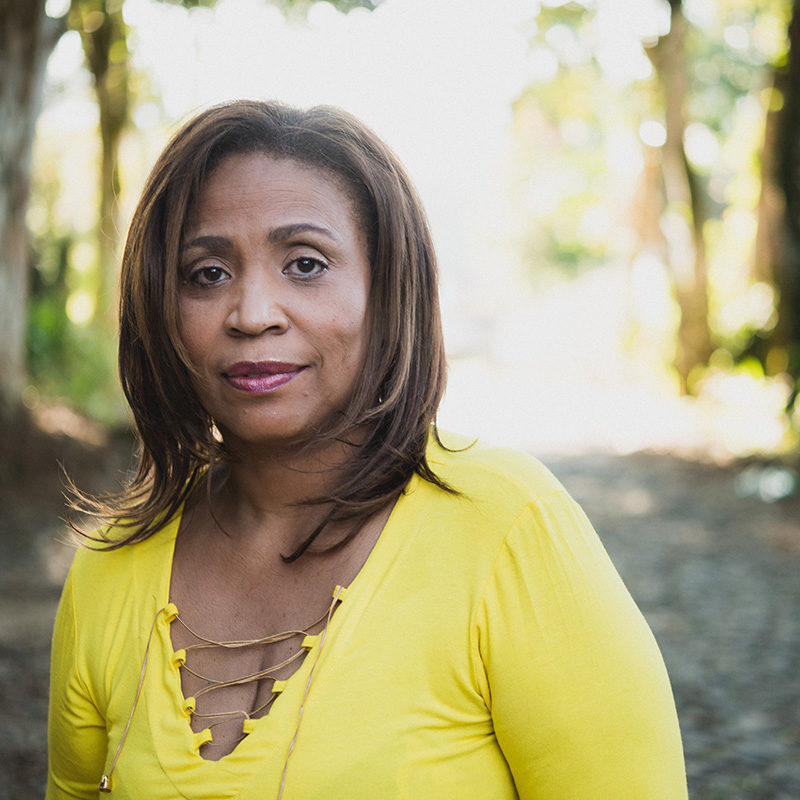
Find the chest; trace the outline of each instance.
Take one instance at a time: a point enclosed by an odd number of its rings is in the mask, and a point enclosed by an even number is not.
[[[340,573],[349,578],[346,561],[341,560],[316,570],[266,562],[257,567],[227,555],[205,564],[184,558],[176,551],[169,598],[178,611],[169,626],[170,646],[176,657],[184,706],[189,709],[190,727],[200,742],[198,753],[205,759],[216,760],[229,754],[245,737],[255,721],[269,714],[278,696],[280,687],[300,669],[315,639],[325,631],[338,605],[333,576]]]
[[[253,714],[259,697],[247,696],[238,730],[227,743],[228,753],[218,758],[203,757],[208,733],[219,733],[213,717],[194,724],[187,703],[194,688],[181,678],[182,641],[170,613],[158,615],[139,705],[114,775],[121,796],[157,800],[181,796],[207,800],[277,797],[284,781],[288,798],[458,797],[475,800],[516,797],[508,770],[493,733],[492,719],[475,676],[483,669],[475,647],[474,608],[484,586],[490,557],[481,551],[456,559],[449,536],[431,540],[427,517],[422,525],[399,514],[378,542],[368,561],[348,579],[328,574],[329,583],[348,586],[326,629],[303,637],[305,654],[291,673],[272,682],[268,714]],[[136,690],[144,641],[153,614],[167,602],[167,587],[174,607],[195,628],[187,610],[205,599],[223,612],[213,616],[220,628],[196,630],[218,639],[248,638],[292,627],[283,616],[269,620],[269,627],[252,627],[252,612],[269,613],[269,594],[216,592],[220,578],[203,570],[191,576],[194,594],[179,594],[173,569],[171,586],[148,568],[137,571],[136,606],[153,604],[138,616],[135,628],[118,628],[108,649],[124,653],[91,681],[110,687],[107,718],[110,761],[120,741]],[[316,596],[320,615],[328,608],[330,591]],[[291,593],[292,584],[282,584],[283,591]],[[301,626],[310,616],[297,615]],[[236,614],[246,602],[247,613]],[[254,657],[254,669],[264,663]]]
[[[203,731],[189,724],[173,640],[175,620],[158,619],[140,707],[116,772],[117,786],[137,787],[131,797],[165,798],[164,787],[175,786],[188,797],[205,798],[278,797],[279,786],[285,776],[286,798],[359,797],[417,797],[512,798],[514,789],[493,734],[491,716],[474,685],[466,608],[440,587],[431,593],[419,585],[409,592],[406,580],[385,583],[386,592],[362,593],[358,581],[345,592],[322,639],[321,633],[307,637],[307,654],[291,676],[276,682],[269,712],[245,725],[238,742],[228,755],[216,760],[202,757]],[[127,713],[115,713],[109,741],[114,742]],[[122,684],[132,687],[134,675]]]

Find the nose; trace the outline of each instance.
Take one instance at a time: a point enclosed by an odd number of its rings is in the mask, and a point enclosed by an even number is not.
[[[241,336],[257,336],[267,332],[277,334],[285,332],[289,326],[289,321],[282,299],[281,288],[262,276],[239,283],[238,291],[234,293],[233,302],[226,320],[226,326],[229,334]]]

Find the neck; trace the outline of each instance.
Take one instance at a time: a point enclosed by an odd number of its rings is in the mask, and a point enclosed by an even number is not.
[[[307,502],[325,496],[339,477],[353,446],[335,441],[291,452],[237,445],[231,462],[211,476],[209,499],[215,520],[231,535],[238,539],[256,541],[269,531],[269,538],[285,553],[291,552],[303,542],[331,509],[331,505]],[[332,524],[330,534],[336,533]]]

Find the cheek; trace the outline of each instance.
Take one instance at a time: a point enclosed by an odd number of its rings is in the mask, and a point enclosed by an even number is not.
[[[362,350],[368,337],[368,328],[367,299],[365,293],[356,289],[339,293],[335,299],[324,305],[311,306],[307,310],[306,323],[318,332],[320,345],[331,351],[339,351],[344,359],[350,360]]]
[[[366,308],[361,308],[354,314],[354,309],[350,309],[347,318],[340,320],[341,330],[340,339],[347,359],[360,367],[364,360],[369,334],[369,328],[366,316]]]
[[[208,349],[208,333],[210,328],[207,314],[205,324],[203,320],[203,315],[192,303],[180,303],[178,311],[178,317],[179,335],[182,343],[194,364],[198,365],[201,356]]]

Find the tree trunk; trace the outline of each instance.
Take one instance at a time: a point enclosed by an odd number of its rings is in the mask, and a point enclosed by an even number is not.
[[[98,292],[101,314],[113,306],[116,292],[117,258],[119,239],[119,198],[120,194],[119,155],[121,138],[129,119],[129,67],[127,41],[127,31],[122,12],[122,3],[105,0],[71,0],[70,25],[80,32],[87,65],[93,77],[94,89],[99,111],[101,146],[100,198],[98,240],[100,278]],[[114,314],[106,315],[103,320],[108,328],[114,326]]]
[[[751,271],[752,279],[767,282],[775,288],[777,321],[772,330],[754,337],[748,348],[748,353],[758,357],[768,373],[787,372],[795,380],[795,388],[789,399],[789,407],[795,404],[800,376],[800,244],[800,171],[797,160],[800,156],[800,24],[800,3],[796,0],[789,30],[789,55],[786,65],[775,68],[772,93],[783,101],[767,109],[761,153],[761,188],[757,213],[757,232]]]
[[[664,230],[668,245],[669,259],[680,315],[676,353],[674,362],[684,392],[690,391],[689,376],[695,367],[705,365],[712,351],[712,346],[708,323],[708,293],[707,260],[703,229],[705,220],[699,188],[687,160],[683,143],[686,126],[685,108],[689,85],[685,62],[685,41],[688,23],[682,11],[681,0],[670,0],[671,24],[669,33],[662,37],[648,52],[655,69],[665,108],[666,140],[662,150],[662,171],[667,208]]]
[[[790,250],[786,222],[786,195],[781,185],[778,167],[780,153],[783,106],[772,106],[772,99],[766,110],[763,138],[760,156],[760,175],[761,185],[756,213],[757,227],[749,278],[754,282],[765,282],[776,290],[776,304],[777,320],[771,331],[757,331],[745,349],[746,355],[756,357],[764,367],[767,374],[776,374],[789,368],[789,349],[791,334],[788,325],[794,314],[790,306],[792,294],[787,285],[787,269]],[[775,69],[771,97],[785,98],[788,87],[786,69]]]
[[[29,245],[25,219],[31,180],[31,160],[36,121],[40,110],[47,60],[63,30],[63,22],[46,17],[44,0],[0,0],[0,414],[8,418],[18,407],[25,378],[25,340],[29,261]]]
[[[757,228],[751,268],[750,272],[752,280],[767,282],[777,287],[785,245],[785,195],[780,185],[777,165],[779,138],[783,105],[779,108],[767,107],[760,158],[760,174],[761,186],[757,211]],[[773,80],[772,92],[783,98],[786,94],[786,76],[782,71],[776,70]]]
[[[796,381],[800,380],[800,258],[800,160],[800,0],[795,0],[792,20],[789,29],[790,46],[788,64],[779,78],[784,97],[784,104],[777,123],[777,151],[775,162],[778,183],[783,192],[785,202],[783,247],[774,272],[774,279],[779,293],[778,308],[779,319],[776,331],[776,344],[782,345],[786,350],[789,372]],[[796,390],[792,397],[792,403],[796,396]]]

